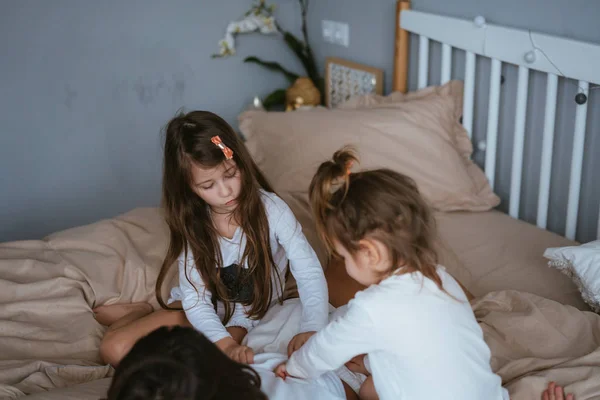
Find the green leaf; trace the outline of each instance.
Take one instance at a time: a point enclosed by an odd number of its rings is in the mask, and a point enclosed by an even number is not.
[[[292,50],[297,56],[300,60],[304,67],[308,76],[318,88],[318,81],[321,79],[318,72],[314,58],[310,49],[306,44],[289,32],[283,32],[285,42]]]
[[[304,43],[288,31],[283,32],[285,42],[296,54],[300,59],[305,59],[306,55],[305,51],[306,47]]]
[[[284,89],[279,89],[274,91],[268,95],[267,96],[263,102],[263,105],[267,110],[277,105],[281,105],[285,104],[286,94],[286,90]]]
[[[244,62],[249,63],[254,63],[262,66],[268,69],[273,71],[277,71],[283,73],[290,82],[291,83],[295,82],[298,77],[298,75],[282,67],[279,63],[275,62],[269,62],[265,61],[253,56],[245,58]]]
[[[302,63],[308,74],[309,70],[308,59],[307,60],[305,48],[306,48],[303,42],[302,42],[292,34],[286,31],[283,31],[284,40],[288,46],[296,55]]]

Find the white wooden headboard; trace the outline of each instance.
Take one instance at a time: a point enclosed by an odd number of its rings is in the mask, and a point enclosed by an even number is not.
[[[600,46],[588,43],[517,29],[490,24],[482,17],[466,20],[409,10],[399,6],[399,31],[403,30],[419,36],[418,79],[418,89],[428,86],[429,64],[429,45],[431,40],[441,42],[441,85],[451,79],[452,49],[465,50],[465,78],[463,124],[471,137],[473,129],[475,90],[476,60],[477,56],[491,58],[491,70],[489,78],[489,100],[487,114],[486,139],[473,145],[485,152],[485,172],[493,188],[496,173],[501,74],[502,62],[518,66],[518,76],[509,205],[509,215],[519,219],[523,169],[523,159],[526,124],[529,75],[531,70],[544,72],[547,76],[540,176],[536,224],[543,229],[547,229],[557,98],[557,84],[560,77],[573,79],[579,94],[577,100],[571,103],[575,110],[574,138],[570,170],[565,236],[574,240],[576,233],[580,199],[585,136],[590,83],[600,84]],[[397,56],[395,78],[406,78],[406,62]],[[398,43],[402,34],[397,34],[397,49],[408,46],[407,42]],[[597,237],[600,238],[600,216],[597,227]]]

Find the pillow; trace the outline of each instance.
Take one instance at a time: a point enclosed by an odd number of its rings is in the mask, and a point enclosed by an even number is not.
[[[548,265],[559,270],[568,276],[571,277],[581,292],[583,300],[588,304],[593,311],[600,313],[600,240],[598,240],[577,246],[549,248],[544,252],[544,257],[549,259]]]
[[[240,129],[246,140],[246,144],[251,154],[268,179],[279,192],[306,192],[313,176],[320,164],[331,157],[334,152],[346,144],[354,145],[359,152],[362,169],[389,168],[410,176],[415,180],[423,195],[435,209],[442,211],[454,211],[458,210],[477,211],[489,210],[499,204],[499,199],[494,193],[481,169],[470,160],[472,146],[467,134],[459,122],[462,111],[462,82],[452,81],[441,87],[432,87],[406,95],[396,93],[386,98],[379,96],[363,96],[353,99],[334,110],[317,109],[306,112],[281,112],[247,111],[239,116]]]

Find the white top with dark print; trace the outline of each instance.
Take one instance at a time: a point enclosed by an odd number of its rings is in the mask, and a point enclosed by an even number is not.
[[[283,287],[288,260],[291,272],[296,280],[299,294],[303,309],[301,332],[318,331],[328,323],[328,290],[322,267],[313,249],[302,232],[302,228],[289,207],[283,200],[273,193],[261,191],[269,226],[272,256],[279,274],[273,274],[273,303],[279,299],[277,288]],[[179,287],[172,289],[170,302],[180,300],[190,323],[213,342],[230,336],[222,322],[224,308],[221,302],[217,300],[217,312],[214,307],[211,292],[206,288],[196,267],[192,253],[188,250],[187,261],[182,253],[179,258]],[[236,267],[240,262],[247,242],[242,230],[239,226],[231,239],[220,236],[219,243],[223,264],[229,272],[221,275],[235,278]],[[250,319],[247,314],[247,307],[235,302],[234,314],[226,326],[239,326],[249,330],[257,324],[257,320]],[[229,288],[238,293],[242,299],[248,295],[246,288]]]

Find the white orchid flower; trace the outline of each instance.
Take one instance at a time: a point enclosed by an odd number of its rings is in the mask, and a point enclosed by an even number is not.
[[[258,32],[262,34],[271,34],[277,32],[275,20],[273,16],[268,16],[252,13],[251,14],[238,21],[230,22],[227,27],[225,37],[219,41],[220,50],[218,56],[223,57],[229,56],[235,54],[235,38],[236,34]]]

